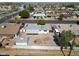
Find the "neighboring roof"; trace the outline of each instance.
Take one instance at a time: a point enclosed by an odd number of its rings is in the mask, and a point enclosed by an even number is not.
[[[36,12],[37,11],[43,11],[43,8],[39,8],[41,7],[37,8],[34,8]]]
[[[0,34],[16,34],[18,32],[21,25],[22,24],[10,23],[4,23],[0,24]],[[4,28],[2,28],[2,26],[7,26]]]
[[[35,14],[32,16],[47,16],[44,14]]]
[[[56,25],[57,28],[55,29],[58,29],[61,33],[64,29],[65,31],[72,30],[70,31],[74,32],[75,35],[79,35],[79,25],[75,24],[53,24]],[[60,25],[60,27],[57,26]]]

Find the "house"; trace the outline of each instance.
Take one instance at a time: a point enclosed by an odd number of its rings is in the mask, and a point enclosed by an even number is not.
[[[24,10],[24,6],[23,8],[24,5],[23,5],[19,6],[20,11],[21,10]]]
[[[50,32],[48,31],[52,29],[51,28],[49,24],[42,25],[32,24],[26,24],[24,27],[23,31],[27,33],[25,34],[46,34]],[[24,31],[24,29],[25,29],[25,30]],[[22,30],[21,31],[22,33]]]
[[[33,18],[35,19],[36,18],[41,18],[39,17],[43,18],[46,18],[48,16],[44,13],[46,12],[41,8],[34,8],[35,10],[33,14]]]
[[[12,6],[2,5],[0,5],[0,10],[12,10]]]
[[[46,18],[47,16],[48,15],[41,13],[37,13],[39,14],[34,14],[33,17],[36,18]]]
[[[10,23],[3,23],[1,24],[0,25],[0,37],[5,37],[3,36],[8,37],[12,38],[17,36],[19,32],[21,25],[22,24]]]
[[[54,17],[56,15],[53,13],[56,13],[52,10],[47,10],[45,11],[48,18],[49,17]]]
[[[40,8],[34,8],[35,11],[44,11],[43,8],[39,7]]]

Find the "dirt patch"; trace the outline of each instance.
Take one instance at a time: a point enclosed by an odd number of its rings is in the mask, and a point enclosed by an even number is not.
[[[28,41],[28,44],[33,45],[52,45],[53,37],[51,34],[45,34],[43,35],[35,35],[30,37]]]

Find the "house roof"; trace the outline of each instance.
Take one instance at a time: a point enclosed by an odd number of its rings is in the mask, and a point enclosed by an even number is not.
[[[28,24],[28,26],[25,26],[25,29],[28,30],[41,30],[42,27],[42,30],[50,30],[50,25],[48,24],[43,25],[41,26],[42,25],[32,24]]]
[[[27,32],[32,33],[36,33],[42,30],[50,30],[51,28],[52,27],[48,24],[43,25],[41,26],[42,25],[32,24],[28,24],[28,26],[25,26],[26,33]]]
[[[4,23],[0,24],[0,34],[16,34],[18,31],[21,25],[22,24],[10,23]],[[2,28],[2,26],[7,26],[4,28]]]
[[[44,14],[35,14],[32,16],[47,16]]]

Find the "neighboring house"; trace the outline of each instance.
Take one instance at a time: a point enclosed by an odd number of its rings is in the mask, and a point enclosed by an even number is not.
[[[42,18],[46,18],[48,16],[44,13],[46,12],[42,9],[44,8],[39,8],[41,7],[37,8],[34,8],[34,10],[35,10],[33,14],[33,18],[36,19],[41,17]]]
[[[21,24],[11,23],[4,23],[0,24],[0,37],[8,37],[12,38],[17,37],[18,34],[21,26]]]
[[[33,17],[36,18],[46,18],[47,17],[46,14],[38,13],[40,14],[34,14]]]
[[[79,25],[75,24],[56,24],[55,28],[54,26],[53,26],[56,33],[61,33],[64,29],[66,31],[70,30],[74,33],[76,45],[77,43],[79,46]]]
[[[19,7],[20,10],[24,10],[24,6],[23,8],[24,5],[20,6]]]
[[[46,10],[45,12],[48,18],[49,17],[54,17],[55,15],[53,10]]]
[[[0,6],[0,10],[12,10],[12,6],[2,5],[4,6]]]
[[[43,8],[39,8],[41,7],[37,8],[34,8],[35,11],[44,11]]]

